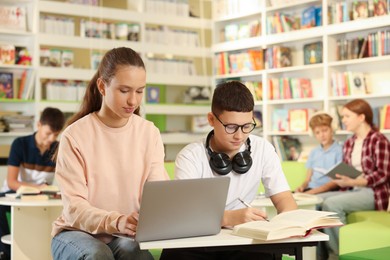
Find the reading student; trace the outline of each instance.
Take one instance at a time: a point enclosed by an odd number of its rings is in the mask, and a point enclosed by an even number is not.
[[[325,175],[326,172],[342,161],[342,146],[337,143],[333,138],[333,118],[325,112],[319,111],[312,116],[309,122],[310,129],[320,145],[313,149],[310,154],[306,163],[307,173],[305,181],[296,190],[296,192],[303,192],[311,194],[316,194],[336,189],[339,186],[330,180],[332,179]]]
[[[227,199],[225,210],[221,226],[228,227],[251,221],[267,219],[266,213],[256,208],[248,207],[243,202],[248,203],[252,202],[256,196],[260,181],[264,184],[266,196],[270,197],[278,213],[298,208],[293,198],[288,184],[282,170],[280,160],[272,144],[261,137],[250,134],[256,126],[253,116],[254,104],[253,96],[248,88],[237,80],[218,84],[212,97],[211,112],[207,115],[209,123],[213,128],[206,138],[197,142],[188,145],[180,151],[176,158],[175,179],[210,178],[218,178],[227,176],[231,179]],[[239,257],[243,259],[259,258],[259,254],[251,252],[237,252],[227,251],[215,252],[202,248],[191,250],[163,250],[162,259],[197,259],[197,257],[207,257],[207,259],[234,259]],[[263,259],[270,255],[265,255]]]
[[[356,99],[344,104],[342,111],[342,121],[347,131],[351,131],[354,135],[345,141],[343,148],[343,161],[361,171],[362,175],[354,179],[339,174],[335,175],[338,179],[332,181],[343,189],[340,191],[328,192],[320,195],[324,198],[322,206],[323,211],[330,211],[338,213],[341,221],[346,224],[346,215],[351,212],[369,210],[386,210],[389,202],[390,188],[390,142],[384,135],[377,130],[373,123],[373,112],[370,106],[365,100],[360,99]],[[329,235],[329,242],[327,242],[327,252],[321,252],[322,256],[326,258],[328,253],[338,254],[339,227],[336,227],[323,230]]]
[[[2,188],[3,193],[0,196],[4,196],[7,192],[15,192],[21,185],[42,188],[52,183],[54,178],[55,163],[51,159],[58,144],[57,138],[65,123],[65,116],[58,108],[47,107],[42,112],[39,120],[37,124],[37,131],[30,135],[16,138],[12,143],[7,164],[7,177]],[[10,211],[10,206],[0,206],[0,237],[10,233],[5,213]],[[10,255],[10,247],[0,242],[0,259],[9,259]]]
[[[79,112],[72,117],[62,135],[58,149],[56,175],[61,192],[64,207],[61,215],[53,224],[51,251],[54,259],[153,259],[151,254],[146,250],[140,250],[138,243],[126,238],[112,237],[113,232],[129,235],[135,235],[142,192],[145,182],[156,180],[169,180],[168,175],[164,167],[164,148],[158,128],[152,123],[139,116],[140,104],[145,91],[146,77],[145,66],[140,56],[130,48],[122,47],[112,49],[105,54],[95,74],[89,84]]]

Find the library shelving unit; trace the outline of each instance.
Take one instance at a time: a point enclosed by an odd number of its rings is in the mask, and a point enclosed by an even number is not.
[[[166,160],[173,160],[178,148],[202,136],[191,132],[191,120],[193,116],[206,114],[209,110],[209,103],[203,104],[183,103],[183,97],[190,87],[211,88],[211,32],[212,24],[211,20],[210,3],[202,0],[181,1],[175,4],[171,1],[128,0],[73,1],[59,0],[30,1],[34,7],[34,25],[36,29],[30,33],[35,39],[34,52],[40,54],[35,56],[36,81],[35,83],[34,110],[37,115],[47,106],[57,107],[70,114],[77,111],[87,83],[95,73],[98,62],[106,51],[115,47],[127,46],[138,52],[144,60],[147,71],[147,86],[141,110],[142,115],[151,120],[160,128],[166,149]],[[160,88],[158,101],[147,102],[148,86]],[[90,4],[80,4],[87,1]]]
[[[262,84],[262,99],[255,103],[255,109],[262,111],[263,127],[262,135],[272,142],[275,137],[286,136],[291,136],[299,139],[307,152],[317,143],[307,130],[295,132],[289,130],[289,124],[283,132],[275,126],[277,111],[282,110],[307,109],[307,111],[324,110],[335,116],[337,121],[337,108],[352,99],[361,98],[366,99],[377,112],[382,106],[390,104],[390,75],[387,71],[390,65],[389,39],[390,35],[390,14],[353,20],[352,15],[353,1],[336,1],[326,0],[322,1],[308,0],[282,1],[264,0],[239,1],[233,0],[220,0],[213,3],[213,40],[212,51],[214,55],[214,64],[213,81],[237,79],[244,81],[256,81]],[[271,90],[271,82],[286,78],[290,80],[298,78],[308,79],[311,83],[312,95],[308,97],[295,96],[291,93],[285,98],[276,97]],[[340,45],[360,38],[360,45],[365,37],[371,48],[375,46],[383,49],[383,53],[365,53],[362,58],[358,58],[359,53],[355,51],[356,55],[340,58]],[[240,67],[240,63],[230,57],[238,53],[246,53],[251,50],[264,50],[264,68],[257,70],[248,65]],[[351,82],[337,83],[337,75],[352,75],[364,80],[368,90],[337,93],[336,88],[347,88]],[[241,24],[250,25],[254,19],[259,19],[261,26],[261,33],[244,38],[240,38]],[[318,12],[317,19],[309,28],[298,29],[294,24],[305,19],[302,15],[309,9],[313,9],[313,15]],[[275,65],[276,61],[270,59],[268,50],[280,48],[271,57],[280,57],[284,47],[289,47],[288,51],[290,66]],[[306,61],[304,48],[309,45],[322,46],[322,51],[317,53],[317,61],[312,63]],[[336,132],[336,138],[342,142],[350,133],[341,129]],[[239,37],[229,39],[232,25],[240,25],[233,32]],[[374,43],[373,39],[382,32],[384,39],[381,43]],[[341,16],[344,11],[344,21],[335,21],[334,16]],[[390,130],[381,130],[385,135],[390,136]],[[294,93],[295,86],[291,85],[290,91]],[[240,68],[237,72],[237,63]]]
[[[25,91],[28,87],[33,92],[34,76],[36,72],[36,36],[37,28],[35,23],[36,19],[36,5],[37,1],[33,0],[6,0],[1,2],[0,7],[2,11],[2,15],[0,27],[0,43],[2,50],[4,46],[22,47],[27,50],[28,54],[32,59],[30,64],[21,64],[9,63],[3,59],[9,54],[8,50],[6,53],[2,52],[0,66],[0,74],[8,74],[12,75],[12,81],[10,82],[12,86],[12,95],[7,97],[0,94],[0,111],[16,111],[25,114],[37,116],[36,109],[37,105],[36,100],[29,98],[23,94],[19,99],[17,87],[20,83],[22,78],[24,78]],[[0,157],[8,157],[8,148],[13,139],[25,133],[11,132],[6,133],[0,132]],[[21,16],[21,20],[14,20],[15,16],[7,15],[15,10],[15,6],[20,7]],[[1,88],[3,88],[4,83],[2,79]],[[26,13],[32,14],[26,16]],[[1,91],[4,95],[4,90]]]

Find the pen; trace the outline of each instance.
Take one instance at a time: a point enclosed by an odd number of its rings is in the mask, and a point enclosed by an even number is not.
[[[237,199],[246,206],[246,207],[251,208],[252,206],[246,202],[244,201],[240,198]]]
[[[246,202],[244,201],[240,198],[237,199],[242,203],[248,208],[252,208],[252,206]],[[265,218],[263,219],[268,222],[269,222],[269,219]]]

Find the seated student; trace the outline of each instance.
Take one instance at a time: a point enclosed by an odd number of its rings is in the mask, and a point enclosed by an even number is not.
[[[47,107],[43,111],[37,124],[37,131],[30,135],[16,138],[12,143],[7,164],[8,165],[7,176],[2,189],[3,192],[0,196],[4,196],[7,192],[14,192],[22,185],[42,188],[53,182],[54,176],[55,164],[51,159],[58,144],[57,138],[64,125],[65,121],[64,115],[59,109],[55,108]],[[0,206],[0,237],[10,233],[5,213],[10,211],[10,206]],[[0,242],[0,259],[9,259],[10,255],[10,247]]]
[[[342,161],[342,146],[337,143],[333,138],[333,129],[332,124],[333,118],[324,112],[321,111],[314,114],[309,121],[309,125],[312,132],[320,144],[320,145],[311,151],[306,163],[307,173],[305,181],[294,191],[299,192],[303,192],[311,194],[316,194],[337,189],[339,186],[330,180],[332,179],[323,174]]]
[[[351,131],[353,135],[345,141],[343,148],[343,161],[361,171],[363,174],[355,179],[341,175],[336,175],[337,179],[332,181],[343,189],[340,191],[327,192],[320,195],[324,198],[321,210],[337,212],[342,222],[346,224],[346,218],[348,213],[356,211],[375,210],[386,210],[389,204],[390,188],[390,165],[389,161],[390,155],[390,142],[384,135],[377,130],[373,123],[373,112],[369,104],[365,100],[357,99],[349,102],[343,106],[342,113],[342,121],[347,131]],[[339,250],[339,227],[336,227],[323,230],[329,235],[329,240],[320,253],[320,259],[327,259],[329,254],[333,254],[338,255]]]
[[[138,243],[129,239],[114,237],[113,232],[134,236],[136,231],[142,193],[145,182],[157,180],[169,180],[168,175],[164,167],[164,148],[159,130],[150,122],[139,116],[139,112],[146,85],[146,73],[143,61],[137,52],[127,47],[113,48],[105,54],[87,88],[80,111],[71,118],[61,137],[57,157],[56,178],[60,187],[64,208],[61,215],[53,224],[51,248],[53,259],[152,259],[152,255],[146,250],[140,250]]]
[[[252,94],[246,86],[236,80],[220,84],[215,89],[212,101],[211,111],[208,115],[209,124],[215,129],[208,134],[206,139],[188,145],[180,151],[176,159],[175,179],[204,178],[218,178],[222,176],[228,176],[231,180],[224,214],[221,225],[223,227],[230,227],[250,221],[267,219],[266,213],[258,209],[245,206],[240,200],[249,203],[254,200],[261,180],[265,188],[266,197],[270,197],[278,213],[298,208],[293,198],[288,184],[282,170],[280,160],[272,144],[261,137],[249,134],[256,128],[253,116],[254,102]],[[201,249],[163,250],[161,259],[269,259],[272,255],[249,252],[223,251],[215,252],[201,247]]]

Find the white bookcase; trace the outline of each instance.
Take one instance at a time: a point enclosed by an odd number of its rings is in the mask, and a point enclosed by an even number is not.
[[[213,29],[214,35],[213,39],[212,52],[216,55],[223,52],[231,53],[253,49],[265,49],[274,46],[286,46],[291,48],[292,60],[292,66],[279,68],[219,75],[214,71],[214,82],[238,78],[243,81],[261,81],[263,88],[263,100],[256,102],[256,109],[262,110],[263,120],[263,136],[271,141],[274,136],[296,136],[303,144],[307,150],[318,144],[314,138],[309,136],[309,132],[293,132],[285,131],[281,132],[272,130],[272,115],[274,110],[278,108],[294,109],[298,108],[310,108],[318,110],[324,110],[332,114],[335,110],[335,106],[343,104],[355,98],[362,98],[366,100],[375,108],[390,103],[390,75],[388,71],[390,64],[390,55],[358,59],[336,60],[337,39],[349,39],[355,37],[362,37],[380,30],[390,30],[390,15],[380,16],[334,24],[328,23],[328,6],[333,5],[338,2],[346,2],[329,0],[319,1],[310,0],[294,1],[277,1],[255,0],[248,1],[254,8],[246,8],[244,1],[228,0],[216,0],[214,4],[213,17],[214,25]],[[299,13],[310,6],[322,6],[322,25],[315,27],[280,33],[267,33],[267,17],[275,13]],[[313,94],[313,98],[295,99],[269,99],[268,79],[281,77],[306,77],[311,79]],[[332,73],[345,71],[360,72],[365,73],[372,89],[372,94],[340,96],[332,96]],[[220,32],[226,25],[248,21],[259,18],[261,22],[261,36],[230,41],[220,41]],[[323,45],[323,62],[316,64],[304,65],[303,45],[320,41]],[[343,142],[350,133],[341,130],[336,132],[336,139]],[[390,130],[380,130],[388,136],[390,136]],[[218,67],[218,60],[214,59],[214,68]],[[347,1],[348,6],[354,1]],[[245,10],[240,13],[234,10]],[[278,2],[282,4],[275,5]]]
[[[8,8],[17,6],[21,8],[28,14],[25,18],[26,22],[25,28],[20,28],[18,29],[11,25],[0,24],[0,45],[12,45],[26,48],[31,56],[35,57],[36,46],[37,42],[36,41],[37,27],[35,23],[37,16],[37,0],[5,0],[0,3],[1,6],[5,6]],[[37,100],[31,99],[18,99],[14,98],[10,99],[4,98],[0,98],[0,111],[19,111],[29,115],[37,115]],[[0,72],[13,73],[14,83],[16,83],[15,79],[20,80],[23,73],[26,73],[26,78],[30,79],[26,83],[26,88],[31,85],[32,88],[34,84],[34,76],[37,68],[37,64],[33,58],[31,65],[10,65],[0,62]],[[2,157],[8,153],[8,147],[16,137],[24,135],[24,133],[11,132],[9,133],[0,133],[0,152]]]
[[[66,112],[73,113],[79,108],[79,101],[46,100],[44,81],[62,79],[82,81],[88,81],[96,71],[91,66],[91,55],[96,51],[103,53],[116,46],[128,46],[138,51],[142,56],[147,66],[147,85],[165,86],[166,104],[152,104],[145,102],[141,110],[144,116],[157,115],[166,117],[166,132],[162,132],[163,140],[166,146],[167,160],[172,160],[178,151],[186,144],[206,135],[191,133],[191,117],[195,115],[204,115],[211,109],[209,104],[183,105],[183,93],[191,87],[196,86],[214,88],[216,81],[238,78],[244,81],[261,81],[263,86],[263,101],[256,101],[256,109],[263,112],[263,129],[261,134],[270,140],[275,136],[291,135],[297,137],[308,147],[316,145],[316,141],[306,133],[277,132],[272,130],[272,114],[275,109],[313,108],[331,112],[335,107],[355,98],[365,98],[375,108],[389,103],[390,92],[389,55],[386,56],[336,61],[337,41],[344,38],[361,37],[379,30],[390,30],[390,16],[388,15],[334,24],[328,23],[328,6],[344,1],[332,0],[316,1],[312,0],[284,1],[282,5],[270,5],[278,1],[254,0],[241,1],[235,0],[199,0],[179,1],[197,17],[172,15],[172,1],[128,0],[101,0],[97,6],[74,4],[64,0],[6,0],[1,3],[26,6],[28,11],[26,32],[0,28],[0,43],[10,43],[26,46],[33,57],[32,66],[10,65],[0,65],[1,71],[11,71],[19,75],[26,69],[35,76],[34,98],[29,100],[1,99],[0,110],[15,110],[38,117],[43,108],[47,106],[55,106]],[[291,48],[293,66],[288,67],[220,75],[215,74],[216,62],[213,55],[223,52],[229,53],[253,49],[265,49],[274,46],[286,46]],[[322,26],[282,33],[267,33],[266,17],[278,12],[297,13],[312,5],[322,6]],[[282,77],[307,77],[311,79],[313,90],[313,98],[272,100],[268,98],[267,80]],[[139,41],[82,37],[79,33],[84,29],[80,25],[82,20],[100,22],[137,24],[139,28]],[[332,96],[332,73],[348,71],[367,73],[373,92],[370,94],[356,96]],[[220,30],[227,24],[249,21],[257,18],[261,24],[261,34],[255,37],[225,42],[219,40]],[[41,48],[72,50],[74,54],[74,66],[70,68],[40,66],[40,52]],[[74,19],[73,34],[42,32],[40,18],[44,16],[49,16]],[[157,70],[150,66],[153,59],[159,61],[189,60],[194,65],[196,72],[189,76],[172,70]],[[318,41],[323,42],[323,62],[318,64],[303,65],[303,45]],[[185,31],[199,35],[198,44],[178,44],[163,38],[172,37],[171,33]],[[0,133],[0,144],[9,144],[20,133]],[[337,137],[341,142],[349,133],[337,130]],[[219,11],[221,6],[227,6],[228,12]],[[147,37],[157,37],[157,42]],[[383,130],[388,136],[390,130]],[[150,32],[154,32],[156,36],[150,36]],[[346,1],[349,6],[353,1]]]
[[[135,1],[117,0],[104,0],[96,1],[99,5],[88,5],[76,4],[63,0],[22,0],[17,3],[30,5],[33,9],[30,24],[32,28],[27,32],[17,34],[0,30],[0,41],[4,38],[16,37],[32,43],[33,58],[34,64],[30,69],[36,71],[34,99],[29,102],[23,102],[23,106],[29,106],[22,110],[20,100],[2,100],[0,109],[9,110],[14,110],[16,105],[18,111],[33,113],[38,117],[39,113],[47,106],[59,107],[64,112],[72,113],[78,110],[80,100],[68,101],[48,97],[46,82],[59,80],[82,81],[86,82],[91,79],[96,70],[92,68],[91,55],[96,52],[103,54],[108,50],[115,47],[128,46],[139,52],[147,67],[147,85],[164,85],[167,103],[152,104],[144,102],[141,108],[142,116],[159,115],[166,117],[166,132],[162,132],[163,141],[166,146],[166,160],[173,160],[178,150],[188,143],[201,137],[203,135],[191,133],[191,116],[206,114],[209,110],[209,104],[185,104],[181,101],[183,93],[189,88],[194,86],[211,88],[211,31],[212,27],[210,2],[201,0],[181,1],[180,14],[173,14],[177,6],[172,5],[173,1],[161,1],[139,0]],[[117,39],[117,37],[105,38],[94,38],[83,35],[86,25],[83,21],[88,22],[137,25],[138,31],[138,40]],[[65,51],[69,50],[73,52],[73,67],[59,67],[43,66],[40,61],[40,49]],[[180,31],[186,38],[197,36],[197,44],[183,41],[183,37],[174,39],[175,44],[154,43],[145,36],[157,28],[174,33],[171,37],[176,37]],[[177,63],[172,68],[177,68],[180,64],[192,64],[193,70],[192,74],[180,72],[173,70],[164,70],[165,64],[161,67],[161,61]],[[61,27],[60,23],[65,21],[69,22],[72,29]],[[154,58],[160,62],[157,67],[151,63]],[[160,34],[156,37],[165,38],[168,34]],[[55,20],[48,23],[47,16]],[[158,9],[159,13],[153,12],[153,8]],[[193,17],[188,16],[189,9]],[[61,94],[61,98],[70,94]]]

